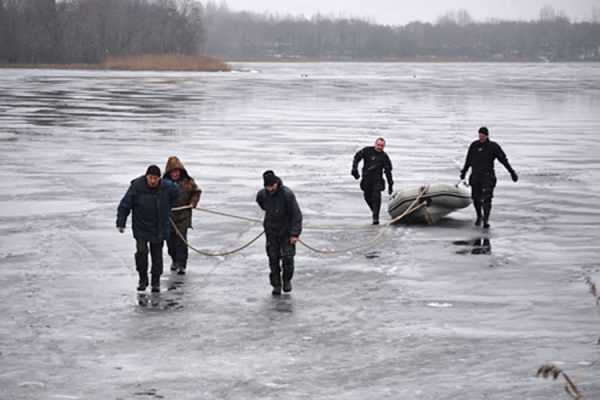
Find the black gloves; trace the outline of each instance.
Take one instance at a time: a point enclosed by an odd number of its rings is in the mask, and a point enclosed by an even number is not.
[[[517,182],[518,180],[518,176],[514,170],[512,171],[510,171],[511,179],[512,177],[513,182]]]
[[[388,194],[391,195],[392,195],[393,191],[393,184],[389,184],[388,187]]]
[[[460,177],[461,180],[464,180],[466,175],[466,172],[461,170]]]
[[[353,168],[351,172],[352,176],[356,179],[359,179],[360,177],[358,170],[355,168]]]

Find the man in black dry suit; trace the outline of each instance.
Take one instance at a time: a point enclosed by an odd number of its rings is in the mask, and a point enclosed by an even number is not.
[[[510,174],[513,181],[517,182],[518,176],[509,163],[507,158],[501,147],[495,142],[489,140],[489,132],[486,127],[482,127],[478,130],[479,140],[472,142],[468,150],[464,166],[460,174],[460,180],[464,179],[469,168],[471,168],[471,174],[469,178],[469,183],[472,190],[472,197],[477,217],[475,225],[480,226],[483,219],[483,228],[489,228],[489,219],[492,207],[493,191],[497,182],[494,170],[494,161],[497,159],[507,170]]]
[[[354,157],[351,174],[355,179],[359,179],[358,164],[363,159],[362,179],[360,183],[360,187],[363,192],[365,200],[372,212],[372,221],[373,225],[379,225],[379,215],[381,203],[381,193],[385,188],[385,183],[383,179],[383,172],[385,171],[388,187],[388,192],[391,196],[393,192],[392,165],[388,155],[384,152],[385,142],[384,138],[378,138],[375,142],[375,146],[366,147],[357,152]]]
[[[294,265],[295,247],[302,230],[302,214],[292,190],[285,186],[280,178],[275,175],[273,171],[268,170],[263,173],[264,188],[257,193],[256,201],[265,212],[263,224],[266,235],[266,250],[269,262],[270,272],[270,282],[273,287],[272,294],[280,296],[283,282],[283,291],[289,293],[292,289],[291,282],[294,272]]]

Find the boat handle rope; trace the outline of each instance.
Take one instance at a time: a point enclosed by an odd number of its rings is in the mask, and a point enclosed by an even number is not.
[[[421,197],[427,192],[429,186],[422,186],[418,194],[415,199],[403,213],[387,222],[381,226],[379,232],[372,238],[365,242],[341,249],[320,249],[310,245],[299,238],[297,241],[310,250],[323,254],[333,254],[347,252],[371,245],[380,239],[385,232],[387,228],[419,209],[423,207],[426,217],[428,216],[426,201],[421,201]],[[227,256],[243,250],[258,240],[265,232],[263,231],[248,242],[241,246],[232,250],[220,252],[210,252],[198,249],[189,243],[183,236],[171,217],[170,221],[173,228],[180,239],[192,250],[199,254],[210,257]],[[193,208],[200,211],[227,217],[253,222],[263,222],[258,219],[245,217],[202,208],[195,208],[191,205],[172,208],[171,211],[179,211]],[[305,227],[305,229],[320,230],[357,230],[366,228],[336,228],[314,227]]]

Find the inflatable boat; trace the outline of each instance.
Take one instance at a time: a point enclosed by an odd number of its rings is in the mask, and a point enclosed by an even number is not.
[[[443,183],[432,183],[431,185],[405,190],[400,192],[394,193],[388,205],[388,212],[393,219],[399,216],[409,208],[415,201],[418,197],[418,202],[421,206],[413,212],[407,215],[397,222],[404,223],[421,223],[432,224],[436,222],[441,218],[456,210],[464,208],[470,205],[472,201],[470,193],[466,188],[461,186]]]

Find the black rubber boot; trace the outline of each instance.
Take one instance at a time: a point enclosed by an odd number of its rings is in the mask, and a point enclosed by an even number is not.
[[[152,287],[151,291],[155,293],[160,292],[160,275],[153,274],[151,280],[151,285]]]
[[[148,285],[148,278],[147,273],[138,272],[139,276],[139,280],[137,290],[140,291],[145,291]]]
[[[272,267],[272,271],[269,275],[269,277],[270,283],[273,288],[272,293],[274,295],[280,295],[281,293],[281,275],[279,267],[275,268],[276,267]]]
[[[482,221],[481,204],[481,202],[476,200],[474,200],[473,203],[476,213],[477,218],[475,222],[476,227],[477,226],[480,226]]]
[[[381,195],[379,192],[375,192],[372,196],[372,202],[373,206],[372,211],[372,217],[373,225],[378,225],[379,223],[379,217],[381,205]]]
[[[285,259],[284,262],[282,277],[283,283],[283,291],[287,293],[291,292],[292,288],[291,281],[294,274],[294,266],[293,259]]]
[[[180,275],[185,275],[186,271],[186,266],[187,262],[185,261],[180,261],[177,270],[177,274]]]
[[[491,201],[485,201],[483,204],[483,209],[484,213],[483,218],[483,227],[486,228],[486,229],[490,227],[490,224],[488,223],[491,212],[492,206]]]
[[[283,291],[286,293],[288,293],[292,291],[292,289],[291,280],[284,280],[283,285]]]

